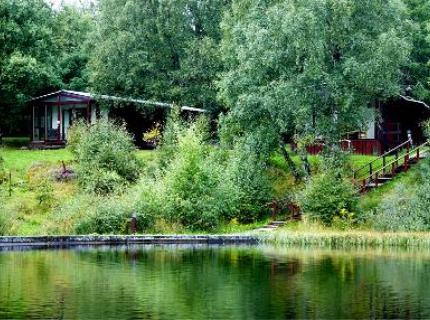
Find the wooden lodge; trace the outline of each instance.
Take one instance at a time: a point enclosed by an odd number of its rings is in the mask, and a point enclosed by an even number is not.
[[[163,121],[167,109],[174,106],[171,104],[139,99],[132,99],[103,95],[94,95],[89,93],[66,90],[61,90],[31,99],[30,104],[32,112],[32,134],[31,138],[33,147],[56,147],[65,145],[67,141],[69,128],[76,121],[83,119],[89,123],[93,123],[102,117],[119,119],[125,122],[129,131],[135,136],[136,143],[140,145],[143,132],[153,126],[156,121]],[[202,109],[184,106],[180,109],[186,113],[201,113],[206,111]],[[151,112],[141,112],[139,105],[151,106]],[[115,106],[108,109],[102,107],[103,102]],[[126,107],[118,107],[118,105],[126,105]]]
[[[345,134],[344,139],[340,143],[343,150],[352,150],[355,154],[370,155],[379,155],[400,145],[411,138],[413,145],[419,145],[426,141],[422,126],[422,123],[430,118],[430,106],[423,102],[407,96],[401,96],[378,106],[375,110],[373,120],[369,122],[366,128]],[[317,143],[307,147],[308,152],[312,154],[317,154],[323,150],[324,143]]]

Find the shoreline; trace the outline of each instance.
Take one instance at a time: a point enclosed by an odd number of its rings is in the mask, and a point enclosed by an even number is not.
[[[341,231],[326,230],[292,231],[285,231],[282,230],[271,233],[262,234],[259,238],[260,243],[284,246],[313,247],[322,248],[352,248],[367,247],[371,248],[394,247],[415,247],[430,248],[430,232],[383,232],[359,230]]]
[[[160,234],[156,235],[74,235],[36,236],[0,236],[0,247],[48,247],[90,245],[117,245],[140,244],[213,244],[217,245],[240,244],[261,244],[265,245],[325,248],[331,249],[354,248],[415,247],[430,248],[430,232],[395,232],[355,231],[312,230],[306,231],[292,231],[280,230],[271,232],[235,234],[218,234],[210,235],[204,234],[188,235],[176,234],[164,235]]]
[[[259,241],[258,237],[247,235],[126,235],[122,236],[114,235],[85,235],[79,236],[73,235],[71,236],[4,236],[0,237],[0,247],[5,247],[12,246],[16,247],[21,246],[67,246],[90,245],[116,245],[139,244],[257,244]]]

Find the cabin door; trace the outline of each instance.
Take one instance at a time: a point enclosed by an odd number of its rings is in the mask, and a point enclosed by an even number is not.
[[[387,121],[383,123],[383,141],[386,147],[386,149],[390,149],[395,147],[402,143],[402,131],[402,127],[400,122]]]

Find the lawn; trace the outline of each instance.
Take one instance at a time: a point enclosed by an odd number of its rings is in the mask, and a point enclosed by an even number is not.
[[[0,156],[4,159],[5,165],[5,169],[12,172],[12,174],[18,174],[20,175],[30,169],[32,165],[39,164],[48,164],[51,166],[60,168],[62,160],[67,164],[73,161],[73,156],[68,149],[48,150],[24,150],[7,147],[4,148],[0,148]],[[140,150],[136,152],[138,158],[144,161],[154,161],[157,152],[149,150]]]

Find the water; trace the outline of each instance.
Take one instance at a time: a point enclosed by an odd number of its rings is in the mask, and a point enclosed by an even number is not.
[[[134,246],[130,247],[86,247],[57,250],[0,251],[0,318],[111,319],[211,319],[356,318],[430,318],[430,251],[341,251],[245,246],[236,247],[198,246]]]

